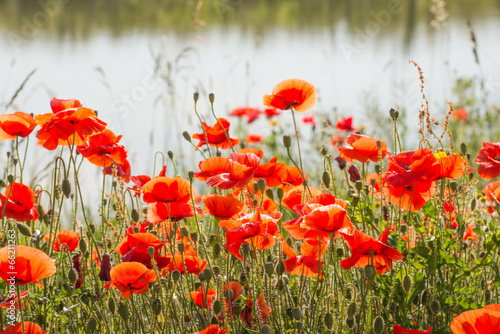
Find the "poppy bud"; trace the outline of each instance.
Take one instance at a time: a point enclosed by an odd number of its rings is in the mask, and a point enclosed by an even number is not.
[[[173,281],[176,282],[180,279],[180,271],[177,270],[173,270],[175,271],[171,271],[173,272],[171,273]]]
[[[371,279],[375,276],[375,272],[374,267],[373,265],[368,265],[364,268],[365,274],[367,277],[367,278]]]
[[[6,186],[5,181],[4,180],[0,180],[0,188],[2,188]]]
[[[431,310],[434,314],[436,314],[440,313],[441,309],[441,306],[439,301],[437,300],[433,300],[435,301],[432,301],[430,306]]]
[[[352,318],[347,318],[346,320],[346,324],[351,330],[354,326],[354,319]]]
[[[301,321],[297,322],[296,323],[296,327],[298,331],[301,331],[303,328],[303,322],[299,322]]]
[[[355,182],[355,186],[357,191],[360,192],[362,190],[363,186],[363,184],[361,180],[359,180]]]
[[[161,304],[159,300],[160,299],[156,299],[152,302],[151,306],[153,311],[155,315],[159,315],[161,311]]]
[[[323,321],[325,325],[328,329],[332,329],[334,321],[334,318],[331,312],[327,312],[324,316]]]
[[[394,120],[397,120],[399,116],[400,112],[397,110],[395,110],[394,113]]]
[[[234,293],[232,289],[227,289],[224,294],[226,299],[231,300],[234,298]]]
[[[168,151],[167,154],[170,159],[173,159],[174,155],[175,154],[171,151]]]
[[[131,217],[133,221],[138,222],[140,217],[139,213],[135,208],[133,209],[132,209],[131,213]]]
[[[133,228],[133,232],[135,233],[139,233],[140,232],[140,228],[138,226],[134,226]]]
[[[266,181],[262,178],[257,181],[258,190],[259,189],[262,193],[266,188]]]
[[[32,235],[31,230],[27,225],[17,222],[19,223],[16,223],[17,228],[20,233],[28,237],[31,237]]]
[[[272,330],[270,326],[268,325],[264,325],[261,329],[261,334],[272,334]]]
[[[327,187],[327,190],[330,186],[330,182],[331,180],[330,175],[327,171],[323,171],[322,177],[322,181],[326,189]]]
[[[208,283],[209,282],[212,276],[212,271],[208,268],[206,268],[203,273],[204,273],[205,279]]]
[[[240,303],[235,303],[233,306],[233,312],[236,314],[240,314],[242,309],[242,307]]]
[[[467,152],[467,144],[465,143],[461,143],[460,147],[461,151],[461,152],[464,156]]]
[[[457,189],[458,185],[456,181],[452,181],[451,183],[450,181],[450,188],[453,192],[454,191]]]
[[[267,275],[270,277],[273,275],[274,271],[274,267],[273,263],[267,262],[269,263],[266,263],[264,268]]]
[[[72,288],[71,287],[68,283],[65,283],[62,285],[65,291],[67,292],[71,292]]]
[[[353,194],[352,197],[352,203],[351,203],[354,208],[358,203],[359,201],[359,196],[355,194]]]
[[[10,184],[14,183],[15,179],[13,175],[9,174],[7,178],[7,179]]]
[[[381,149],[381,142],[382,141],[378,140],[377,139],[376,144],[379,150]]]
[[[409,275],[405,275],[403,278],[402,285],[403,289],[406,294],[408,294],[411,289],[412,285],[412,280],[410,276]]]
[[[179,252],[179,253],[183,254],[185,250],[185,246],[184,243],[180,242],[179,242],[177,246],[177,248]],[[154,251],[154,248],[153,247],[149,247],[151,248],[153,248]],[[148,251],[149,249],[148,247]]]
[[[291,144],[291,137],[288,135],[284,135],[283,138],[283,143],[286,149],[290,148]]]
[[[472,173],[469,173],[469,180],[472,180],[474,176],[474,172],[470,172]]]
[[[193,95],[194,102],[196,103],[198,101],[199,97],[199,93],[197,92],[196,91]]]
[[[385,327],[385,323],[382,317],[378,316],[374,319],[373,326],[373,330],[375,334],[380,334],[384,332]]]
[[[339,156],[334,159],[337,161],[340,171],[341,170],[343,170],[346,166],[346,160],[345,160],[341,157]]]
[[[266,189],[266,193],[267,197],[268,197],[272,200],[274,199],[274,195],[272,190],[273,189],[270,188]]]
[[[476,207],[477,202],[476,199],[477,198],[473,198],[471,202],[471,211],[474,211]]]
[[[198,275],[198,279],[201,281],[204,281],[205,279],[205,277],[204,272],[200,272]],[[201,287],[201,282],[200,285]]]
[[[190,235],[191,240],[196,243],[198,239],[198,234],[195,232],[191,232]]]
[[[338,257],[343,257],[344,253],[344,248],[342,247],[340,247],[336,249],[336,253]]]
[[[129,316],[129,312],[128,308],[126,304],[121,304],[120,306],[119,304],[118,311],[119,315],[126,321],[128,320]]]
[[[214,246],[213,250],[214,252],[214,256],[217,257],[220,255],[221,249],[221,245],[218,243],[217,242]]]
[[[68,272],[68,276],[70,283],[74,284],[76,282],[78,274],[77,276],[77,274],[76,270],[73,268],[71,268]]]
[[[292,316],[295,320],[299,320],[302,319],[303,315],[300,309],[301,308],[296,307],[292,309]]]
[[[45,212],[44,211],[42,205],[38,204],[40,205],[37,205],[37,211],[40,216],[43,216]]]
[[[183,134],[184,139],[189,142],[191,142],[191,138],[190,134],[186,131],[183,131],[182,136]]]
[[[217,299],[213,302],[212,309],[215,315],[217,315],[221,312],[222,306],[222,302],[221,304],[220,300]]]
[[[348,172],[350,176],[350,180],[351,182],[355,182],[361,179],[360,175],[359,170],[356,165],[353,164],[349,166]]]
[[[88,305],[90,303],[90,299],[88,295],[85,294],[81,296],[81,301],[86,305]]]
[[[215,97],[213,93],[210,93],[209,96],[209,100],[212,105],[214,103],[214,99]]]
[[[353,318],[356,313],[357,305],[355,301],[353,301],[348,305],[347,314],[347,318],[349,319],[353,319]]]
[[[278,188],[277,191],[277,196],[280,201],[281,201],[282,197],[283,199],[284,192],[283,194],[283,190],[282,188]]]
[[[189,171],[188,174],[189,180],[192,181],[194,177],[194,171]]]
[[[110,297],[108,300],[107,305],[109,311],[113,314],[115,313],[116,309],[115,302],[113,298],[114,297]]]
[[[430,294],[428,290],[426,289],[424,289],[421,294],[420,296],[420,300],[422,305],[426,305],[428,302],[430,298]]]
[[[279,262],[276,267],[276,272],[278,276],[284,275],[283,274],[285,271],[285,266],[283,261],[279,261]]]
[[[97,326],[97,322],[95,318],[94,319],[93,317],[89,319],[87,323],[87,328],[91,333],[94,332]]]
[[[389,112],[391,118],[394,120],[395,114],[395,109],[391,108]]]

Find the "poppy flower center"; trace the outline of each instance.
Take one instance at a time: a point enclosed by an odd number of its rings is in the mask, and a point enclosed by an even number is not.
[[[409,165],[405,165],[407,166],[404,166],[405,170],[410,171],[408,170],[412,170],[411,169]]]

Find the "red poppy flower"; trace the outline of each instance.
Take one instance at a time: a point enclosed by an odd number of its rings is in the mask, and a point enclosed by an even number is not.
[[[272,216],[264,215],[259,212],[248,214],[236,220],[226,220],[219,222],[219,226],[227,229],[226,236],[227,243],[225,245],[226,250],[240,259],[244,258],[239,252],[241,245],[251,239],[250,245],[260,250],[272,248],[275,243],[275,238],[280,237],[279,232],[278,225],[277,225],[281,217],[281,213],[277,212]]]
[[[295,166],[287,166],[287,175],[284,181],[282,182],[284,183],[295,186],[299,186],[303,184],[303,179],[302,174],[303,174],[307,182],[308,178],[303,170]]]
[[[310,115],[308,115],[303,117],[301,121],[305,124],[311,124],[314,129],[317,125],[314,114]]]
[[[204,271],[207,266],[207,261],[201,259],[195,255],[183,255],[177,254],[173,256],[169,254],[168,257],[171,259],[169,264],[166,269],[171,272],[177,270],[183,275],[187,273],[190,273],[198,275],[200,272]]]
[[[245,322],[246,325],[252,328],[254,328],[257,324],[254,323],[257,319],[252,320],[253,303],[251,297],[248,297],[247,303],[247,307],[242,310],[240,315],[240,319]],[[265,325],[269,323],[268,314],[272,313],[272,309],[267,305],[261,293],[261,295],[257,298],[257,307],[260,314],[260,318],[262,319],[262,323]],[[254,325],[252,327],[252,322]]]
[[[476,224],[475,223],[471,223],[467,225],[467,226],[464,233],[464,237],[463,240],[466,241],[470,238],[471,239],[472,239],[473,244],[476,240],[478,235],[477,234],[474,230],[476,228]]]
[[[10,139],[14,139],[18,136],[23,137],[27,137],[33,131],[37,124],[34,118],[29,114],[22,112],[16,112],[12,114],[6,114],[0,115],[0,141],[4,141]]]
[[[487,179],[491,179],[497,177],[500,173],[500,143],[496,142],[493,143],[483,142],[483,146],[480,150],[475,162],[479,165],[478,170],[479,175],[483,178]]]
[[[260,116],[261,112],[258,108],[252,107],[243,107],[241,108],[236,108],[231,111],[229,115],[230,116],[242,117],[245,116],[248,118],[248,124],[250,124],[254,122]]]
[[[452,179],[456,179],[464,175],[466,162],[459,154],[452,154],[448,156],[445,152],[440,152],[433,155],[437,158],[435,163],[431,166],[430,170],[426,173],[426,179],[430,181],[435,181],[439,180],[443,178]]]
[[[476,310],[467,311],[454,318],[450,326],[453,334],[498,334],[500,326],[500,304],[492,304]]]
[[[375,269],[382,275],[388,270],[392,270],[392,261],[402,260],[404,257],[399,251],[387,245],[386,245],[390,230],[388,226],[381,235],[378,240],[356,229],[353,234],[343,234],[345,240],[351,251],[351,257],[339,261],[344,269],[348,269],[354,266],[358,268],[363,268],[369,265],[373,265]]]
[[[219,220],[227,219],[232,218],[237,218],[238,213],[239,213],[243,210],[244,204],[236,198],[229,196],[225,196],[210,194],[203,197],[203,201],[205,208],[209,214],[215,217]]]
[[[105,129],[102,132],[89,136],[83,145],[77,146],[78,152],[92,164],[103,167],[109,167],[113,161],[114,162],[119,165],[125,162],[127,156],[127,152],[124,146],[118,143],[123,136],[116,136],[111,130]]]
[[[189,292],[188,295],[193,301],[195,304],[202,308],[212,307],[211,306],[215,298],[216,292],[215,290],[208,288],[208,290],[203,287],[200,286],[196,291]]]
[[[34,195],[31,188],[23,184],[15,182],[6,186],[5,195],[0,195],[0,218],[2,218],[2,214],[5,206],[5,217],[14,219],[21,222],[35,220],[40,216],[36,208]]]
[[[101,132],[106,128],[107,124],[97,118],[95,113],[92,109],[82,107],[75,109],[71,109],[60,111],[56,113],[51,113],[35,116],[35,120],[41,128],[37,133],[37,137],[40,143],[47,149],[52,150],[56,149],[58,145],[67,145],[69,144],[82,145],[87,137],[93,134]]]
[[[340,231],[347,233],[354,228],[347,214],[346,207],[336,204],[329,204],[331,205],[321,206],[315,208],[303,217],[303,222],[299,225],[303,228],[307,228],[311,230],[335,234],[335,238],[341,237]],[[307,239],[307,232],[306,237]]]
[[[199,140],[197,147],[201,147],[206,144],[206,140],[207,140],[209,145],[221,149],[230,149],[232,145],[233,147],[239,144],[239,139],[229,137],[229,142],[225,135],[229,136],[229,132],[230,122],[223,118],[218,118],[218,122],[215,123],[213,127],[208,126],[205,122],[202,122],[205,133],[197,133],[193,134],[192,138]],[[207,136],[205,141],[205,134]]]
[[[264,136],[261,134],[249,133],[246,138],[244,142],[248,145],[254,145],[258,143],[262,143],[264,139]]]
[[[398,325],[394,325],[393,327],[394,331],[394,334],[428,334],[431,332],[432,328],[432,327],[426,330],[411,330],[403,328],[402,327]]]
[[[189,181],[185,180],[178,176],[174,178],[164,176],[166,177],[157,177],[146,183],[142,188],[143,198],[144,202],[149,203],[159,202],[166,203],[170,203],[174,202],[181,203],[188,203],[190,200],[190,194],[189,190],[190,186]]]
[[[468,120],[468,113],[466,109],[464,108],[460,108],[458,109],[454,109],[451,115],[454,120],[464,121],[464,122]]]
[[[404,210],[415,212],[423,208],[426,202],[431,199],[435,192],[436,188],[433,182],[415,182],[411,185],[406,187],[395,187],[391,186],[386,182],[384,185],[384,195],[392,204],[397,206]]]
[[[263,112],[266,116],[269,119],[273,117],[274,116],[279,116],[281,114],[279,110],[275,108],[265,108]]]
[[[190,217],[194,216],[194,211],[192,205],[189,203],[182,203],[174,202],[166,203],[160,202],[157,202],[149,204],[147,214],[147,220],[152,223],[156,224],[167,220],[178,221]],[[201,215],[203,210],[197,205],[195,205],[196,212]]]
[[[304,189],[304,186],[300,185],[301,186],[292,186],[282,187],[284,191],[284,195],[281,201],[282,204],[291,209],[293,209],[295,206],[303,203],[303,198],[307,199],[315,196],[320,194],[321,192],[320,190],[314,187],[308,186],[308,188]]]
[[[4,329],[0,329],[0,334],[45,334],[49,332],[45,330],[42,330],[40,326],[38,324],[27,321],[25,321],[24,324],[24,333],[23,330],[23,324],[20,322],[18,322],[8,326]]]
[[[300,249],[301,255],[297,256],[296,252],[285,242],[283,245],[283,252],[290,258],[284,261],[285,269],[290,275],[301,275],[311,277],[317,276],[320,269],[319,266],[320,257],[324,255],[328,247],[326,242],[321,242],[321,255],[319,249],[319,244],[313,245],[307,242],[303,242]]]
[[[219,325],[211,325],[199,332],[191,333],[194,334],[227,334],[227,330],[226,327],[219,328]]]
[[[355,161],[364,162],[370,161],[377,162],[380,160],[379,153],[379,149],[376,142],[380,142],[381,144],[380,150],[381,158],[385,158],[386,156],[391,154],[387,149],[386,143],[381,140],[367,136],[356,134],[352,134],[347,137],[347,144],[352,147],[340,147],[339,150],[340,157],[349,162]]]
[[[80,101],[75,99],[58,99],[54,97],[51,101],[50,104],[53,113],[56,113],[65,110],[69,109],[73,109],[81,107],[82,105]]]
[[[226,158],[222,157],[217,157],[209,158],[199,163],[200,171],[195,173],[195,177],[201,181],[206,181],[207,185],[211,187],[217,187],[224,190],[234,188],[240,188],[245,186],[252,178],[260,162],[260,158],[255,153],[233,153]]]
[[[3,308],[8,309],[12,307],[11,305],[14,305],[14,309],[19,310],[19,298],[16,292],[13,294],[8,296],[0,302],[0,308]],[[29,290],[27,290],[20,293],[20,298],[22,302],[20,306],[24,309],[25,305],[29,304],[25,300],[23,303],[23,299],[29,294]]]
[[[145,292],[149,289],[149,282],[155,282],[157,277],[154,270],[148,268],[141,263],[135,262],[127,262],[116,265],[110,271],[111,280],[104,285],[104,288],[109,290],[112,286],[119,290],[122,297],[127,298],[131,297],[132,293],[137,294],[141,294]]]
[[[52,275],[56,272],[56,267],[52,258],[51,258],[41,250],[23,245],[16,245],[15,250],[11,247],[5,247],[0,250],[0,276],[7,282],[12,282],[11,278],[15,277],[15,283],[19,283],[21,285],[25,285],[31,283],[36,283],[41,289],[44,286],[38,281]],[[14,252],[15,256],[15,260],[14,261],[10,258]]]
[[[243,288],[239,282],[235,281],[230,281],[228,287],[228,284],[225,284],[223,290],[224,290],[224,296],[226,296],[226,294],[225,293],[228,289],[231,289],[233,291],[233,295],[231,300],[230,301],[225,297],[226,299],[226,305],[230,303],[229,302],[233,303],[234,301],[242,295],[243,289]]]
[[[149,247],[154,247],[154,258],[159,268],[165,268],[169,263],[170,259],[159,255],[159,250],[167,241],[160,241],[158,237],[151,233],[136,233],[134,234],[127,234],[126,239],[121,242],[122,243],[115,248],[115,251],[122,256],[122,262],[138,262],[150,269],[152,268],[151,257],[148,252]]]
[[[263,100],[263,104],[269,107],[274,107],[281,110],[286,110],[293,107],[297,112],[305,112],[311,109],[315,105],[317,98],[317,93],[315,87],[311,84],[303,80],[297,79],[287,79],[278,83],[273,89],[272,95],[264,95]]]
[[[146,175],[139,175],[135,176],[131,176],[130,179],[137,187],[139,189],[129,188],[126,189],[132,190],[134,193],[135,191],[134,197],[135,197],[141,193],[142,188],[145,184],[151,180],[151,177]],[[157,177],[162,177],[166,176],[166,170],[167,166],[165,164]]]
[[[372,188],[373,193],[379,193],[381,189],[380,184],[380,176],[377,172],[373,172],[367,176],[365,182],[370,185],[372,185],[372,180],[374,180],[374,181],[373,190]]]
[[[262,164],[258,166],[254,173],[254,180],[256,181],[261,178],[265,180],[267,187],[277,187],[283,184],[289,175],[288,168],[284,163],[276,163],[277,157],[274,157],[267,163]]]
[[[54,238],[54,232],[52,235],[46,234],[43,239],[46,243],[50,238],[52,245],[53,243],[53,248],[55,252],[59,252],[63,249],[68,250],[66,251],[72,252],[75,250],[79,243],[80,238],[80,234],[76,232],[72,231],[64,230],[60,230],[62,231],[56,232]]]
[[[337,130],[342,131],[350,131],[354,132],[358,130],[358,129],[352,126],[352,122],[353,118],[352,116],[350,117],[348,117],[338,120],[337,125]]]
[[[426,148],[423,148],[418,150],[402,152],[395,156],[388,157],[387,160],[389,162],[384,180],[389,186],[396,187],[410,187],[414,182],[421,181],[430,181],[424,178],[431,168],[436,162],[437,160],[432,151]]]

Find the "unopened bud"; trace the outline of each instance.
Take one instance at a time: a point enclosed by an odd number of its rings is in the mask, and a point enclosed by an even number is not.
[[[7,178],[7,179],[10,184],[14,183],[15,179],[13,175],[9,174]]]
[[[368,265],[364,268],[365,274],[368,277],[366,278],[372,279],[375,275],[375,270],[373,265]]]
[[[451,181],[450,184],[450,188],[453,192],[454,191],[457,189],[458,185],[456,181]]]
[[[268,197],[272,200],[274,200],[274,196],[273,192],[271,188],[267,188],[266,191],[267,198]]]
[[[179,280],[181,275],[179,270],[175,270],[171,273],[173,281],[176,282]]]
[[[186,141],[191,142],[191,138],[190,134],[186,131],[183,131],[182,135]]]
[[[334,321],[334,317],[333,317],[332,313],[328,312],[324,315],[323,321],[327,329],[332,329]]]
[[[217,299],[213,302],[212,309],[215,315],[217,315],[221,312],[222,308],[222,302],[221,304],[220,300]]]
[[[107,304],[108,308],[109,311],[113,314],[115,313],[116,309],[115,302],[113,298],[114,297],[110,297],[108,300]]]
[[[70,282],[70,283],[74,284],[76,281],[78,277],[76,270],[73,268],[71,268],[68,272],[68,278]]]
[[[412,280],[410,276],[409,275],[405,275],[403,278],[402,284],[403,290],[404,290],[407,295],[411,289],[412,285]]]
[[[129,316],[129,312],[128,308],[126,304],[120,304],[118,308],[118,312],[119,314],[125,321],[128,320]]]
[[[179,252],[179,253],[183,254],[185,251],[185,247],[184,243],[180,242],[179,242],[177,246],[177,248]]]
[[[347,313],[347,317],[348,319],[352,319],[356,313],[357,305],[355,301],[352,301],[348,306]]]
[[[434,314],[436,314],[440,313],[441,309],[441,305],[439,301],[437,300],[433,300],[435,301],[432,301],[430,306],[431,310]]]
[[[301,309],[297,307],[296,307],[292,309],[292,316],[295,320],[299,320],[302,319],[303,315]]]
[[[234,296],[234,291],[231,289],[227,289],[224,294],[226,299],[229,300],[233,300]]]
[[[327,187],[327,190],[330,186],[330,183],[331,179],[330,175],[327,171],[323,171],[322,177],[322,181],[326,189]]]
[[[139,213],[135,208],[133,209],[132,209],[131,213],[131,217],[133,221],[138,222],[140,217]]]
[[[285,271],[285,266],[283,261],[281,261],[277,264],[276,268],[276,272],[278,276],[284,275],[283,274]]]
[[[264,269],[265,269],[266,274],[270,277],[274,274],[274,267],[273,263],[269,262],[268,261],[265,265]]]
[[[221,245],[218,243],[217,242],[214,246],[213,251],[214,249],[214,256],[218,257],[220,255],[221,251]]]
[[[261,334],[272,334],[272,330],[270,326],[268,325],[264,325],[261,329]]]
[[[461,151],[461,152],[464,156],[467,152],[467,144],[465,143],[461,143],[460,147]]]
[[[195,175],[194,171],[189,171],[188,174],[189,179],[192,181],[194,177],[194,173]]]
[[[385,323],[382,317],[378,316],[374,319],[373,326],[373,330],[375,334],[382,334],[384,331],[385,327]]]
[[[31,237],[32,235],[31,230],[28,226],[23,223],[17,222],[19,223],[16,223],[17,228],[19,232],[23,235],[28,236],[26,237]]]
[[[286,149],[287,147],[287,149],[291,147],[291,137],[288,135],[284,135],[283,138],[283,143],[285,147]]]
[[[281,200],[283,197],[284,193],[282,188],[278,188],[277,191],[277,196],[280,201],[281,201]]]
[[[195,232],[191,232],[190,235],[191,240],[196,243],[198,239],[198,234]]]

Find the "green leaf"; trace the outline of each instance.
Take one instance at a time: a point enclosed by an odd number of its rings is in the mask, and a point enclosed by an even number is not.
[[[431,201],[427,201],[423,208],[422,207],[422,212],[427,216],[432,218],[436,218],[436,209]]]

